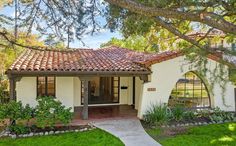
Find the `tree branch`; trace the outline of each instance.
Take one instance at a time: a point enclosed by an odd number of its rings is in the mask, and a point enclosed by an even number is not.
[[[226,33],[236,34],[236,25],[233,24],[228,22],[216,14],[212,15],[214,14],[206,12],[198,13],[188,12],[184,12],[176,10],[172,10],[168,9],[160,8],[146,6],[137,2],[136,2],[133,0],[104,0],[107,2],[111,4],[116,5],[123,8],[130,10],[132,12],[140,14],[146,16],[151,17],[155,17],[159,16],[163,17],[168,18],[183,20],[187,20],[192,21],[199,22],[218,29],[223,31]]]
[[[10,36],[9,38],[9,33],[5,32],[6,31],[2,32],[0,30],[0,36],[1,36],[8,42],[12,45],[14,45],[25,48],[29,49],[38,50],[47,50],[47,48],[46,47],[38,46],[31,46],[18,43],[14,38],[13,40]],[[9,45],[1,44],[1,46],[5,47],[9,47]]]
[[[158,17],[156,18],[154,18],[156,23],[169,31],[170,32],[182,39],[183,39],[195,46],[198,47],[198,48],[203,50],[208,53],[215,53],[221,51],[219,52],[224,52],[226,54],[236,55],[236,52],[233,52],[229,50],[226,48],[220,47],[222,48],[212,48],[208,46],[204,46],[199,43],[202,40],[197,40],[193,39],[188,36],[183,34],[177,29],[172,25],[168,23],[167,23],[160,18]],[[210,32],[209,30],[208,33]]]

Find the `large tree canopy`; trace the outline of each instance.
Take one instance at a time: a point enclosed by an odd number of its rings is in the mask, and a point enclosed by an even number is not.
[[[197,47],[209,52],[215,51],[215,48],[213,49],[209,47],[206,41],[207,35],[211,33],[215,29],[223,31],[226,35],[224,36],[227,41],[235,41],[236,31],[236,0],[227,0],[223,1],[215,0],[204,1],[188,0],[177,1],[173,0],[155,0],[151,1],[139,0],[104,0],[111,4],[108,11],[109,13],[108,21],[111,29],[120,28],[125,37],[131,34],[142,34],[147,32],[150,28],[154,26],[157,30],[164,29],[173,34]],[[187,34],[194,30],[204,30],[206,35],[201,38],[190,38]],[[216,48],[219,50],[224,51],[230,53],[227,49],[223,48]]]
[[[16,41],[6,37],[9,29],[8,28],[12,26],[17,26],[17,28],[28,32],[27,35],[31,33],[38,33],[42,34],[44,39],[52,40],[56,38],[63,41],[67,40],[69,42],[76,38],[80,40],[82,39],[84,34],[98,32],[102,27],[106,27],[113,31],[119,29],[126,38],[132,35],[145,35],[150,32],[150,28],[155,28],[158,36],[164,29],[168,36],[181,38],[187,42],[189,47],[199,49],[208,52],[217,51],[209,47],[206,39],[208,34],[215,29],[223,31],[225,33],[224,38],[228,41],[234,41],[236,34],[236,0],[104,0],[104,2],[93,0],[13,0],[5,0],[0,5],[4,7],[5,6],[4,2],[11,6],[15,6],[16,13],[15,18],[5,14],[0,15],[0,25],[1,29],[0,34],[6,39],[12,43]],[[204,30],[206,35],[198,38],[189,37],[187,34],[195,30]],[[105,16],[108,23],[104,26],[100,25],[100,18]],[[218,48],[216,49],[229,53],[233,53],[224,48]],[[183,42],[184,46],[187,44]]]

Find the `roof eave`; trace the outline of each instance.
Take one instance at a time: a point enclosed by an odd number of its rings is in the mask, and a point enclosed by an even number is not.
[[[57,76],[133,76],[148,75],[152,73],[151,71],[23,71],[13,70],[9,70],[5,73],[8,75],[15,76],[50,76],[48,75]]]

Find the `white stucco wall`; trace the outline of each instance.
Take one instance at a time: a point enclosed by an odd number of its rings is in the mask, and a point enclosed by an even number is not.
[[[151,69],[153,73],[151,75],[151,81],[143,84],[143,91],[140,100],[138,115],[139,118],[143,118],[142,117],[145,112],[150,106],[151,104],[168,103],[169,96],[171,92],[179,78],[185,74],[187,72],[191,71],[195,71],[191,64],[187,63],[183,56],[176,58],[159,63],[157,63],[151,66]],[[212,107],[216,107],[217,106],[224,110],[229,111],[233,111],[234,109],[235,104],[234,97],[234,85],[229,82],[226,86],[225,97],[226,105],[228,106],[223,105],[222,96],[222,89],[219,84],[216,84],[213,90],[212,90],[214,95],[211,95]],[[209,59],[207,66],[207,68],[213,71],[218,63],[214,61]],[[147,91],[148,88],[156,88],[156,91]],[[206,80],[210,80],[210,73],[207,73]]]
[[[22,77],[20,81],[16,82],[16,91],[17,101],[21,101],[24,104],[29,104],[33,107],[37,105],[36,96],[37,98],[37,78],[35,77]],[[79,86],[81,85],[76,84],[76,86],[74,86],[74,78],[72,77],[56,77],[56,99],[62,102],[62,104],[66,106],[67,107],[72,107],[73,110],[74,100],[74,94],[76,95],[79,96],[80,92],[78,92],[78,90],[74,93],[74,89],[73,87]],[[77,99],[74,104],[80,104]],[[78,82],[79,84],[81,83],[79,82]]]
[[[133,90],[132,85],[133,87],[132,77],[120,77],[120,99],[119,103],[122,104],[126,104],[131,105],[133,102]],[[126,86],[129,88],[125,89],[121,89],[122,86]]]
[[[80,77],[56,77],[56,99],[62,102],[62,104],[66,106],[67,107],[72,107],[72,109],[76,106],[81,106],[81,82],[79,78]],[[29,105],[34,106],[38,103],[36,101],[37,93],[37,78],[35,77],[22,77],[22,79],[18,82],[16,84],[17,101],[22,101],[23,104],[31,104]],[[120,87],[122,86],[126,86],[129,88],[127,89],[120,89],[120,99],[119,104],[126,104],[131,105],[133,102],[133,78],[131,77],[120,77]],[[138,107],[138,103],[140,95],[140,92],[141,82],[139,78],[136,78],[136,100],[135,98],[136,110]],[[96,80],[97,85],[99,82],[99,77],[94,77],[93,80],[97,79]],[[99,90],[99,85],[98,88]]]
[[[74,78],[72,77],[56,77],[56,99],[57,99],[63,103],[66,107],[72,107],[72,111],[74,111],[74,82]]]
[[[37,92],[36,81],[36,77],[22,77],[20,81],[16,82],[16,93],[17,101],[21,101],[24,105],[27,104],[29,104],[34,107],[34,105],[35,107],[37,103],[36,100]]]
[[[135,77],[135,109],[138,110],[139,106],[140,99],[142,91],[142,86],[143,82],[142,79],[141,81],[139,77]]]
[[[74,106],[80,106],[81,104],[81,82],[79,78],[80,77],[74,77],[74,83],[73,81],[74,85],[74,90],[73,88],[74,92]]]

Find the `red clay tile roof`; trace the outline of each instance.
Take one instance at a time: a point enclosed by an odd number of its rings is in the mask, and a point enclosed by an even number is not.
[[[96,50],[88,49],[77,49],[65,51],[45,50],[37,50],[27,49],[13,64],[8,70],[8,72],[31,72],[31,73],[40,71],[45,72],[45,71],[50,72],[109,72],[121,72],[132,73],[136,72],[145,74],[149,74],[150,70],[142,65],[135,63],[144,59],[145,53],[141,53],[126,49],[122,48],[114,47],[105,48]]]
[[[37,50],[27,49],[13,64],[7,71],[9,73],[13,73],[17,74],[24,73],[32,74],[37,72],[38,73],[53,73],[55,74],[60,73],[65,74],[63,73],[88,74],[88,73],[101,74],[106,73],[114,75],[115,74],[145,74],[150,74],[151,72],[148,67],[153,64],[157,63],[177,57],[183,55],[178,51],[170,51],[159,53],[144,53],[131,50],[113,46],[109,47],[95,50],[91,49],[77,49],[65,51],[49,50]]]
[[[136,62],[144,65],[147,67],[153,64],[165,61],[171,59],[178,57],[184,54],[179,51],[164,51],[166,52],[151,54],[147,54],[148,58],[146,56],[146,59],[141,61],[138,61]]]

